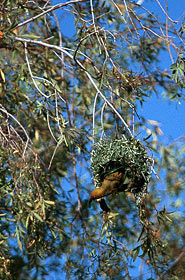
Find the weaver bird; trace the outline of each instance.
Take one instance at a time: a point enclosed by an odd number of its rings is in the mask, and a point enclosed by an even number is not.
[[[124,172],[122,171],[117,171],[115,172],[110,174],[105,177],[102,183],[101,187],[97,188],[91,192],[90,201],[88,202],[91,202],[93,200],[102,198],[105,196],[122,191],[124,191],[128,185],[128,179],[127,182],[124,178]]]

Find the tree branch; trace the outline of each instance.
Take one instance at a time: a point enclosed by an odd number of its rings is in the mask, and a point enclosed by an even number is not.
[[[163,280],[164,276],[167,275],[174,270],[175,266],[176,266],[182,261],[185,256],[185,250],[183,250],[180,254],[175,260],[173,264],[165,271],[159,276],[157,280]]]
[[[75,0],[77,1],[72,0],[74,1],[70,1],[66,3],[58,4],[54,6],[53,6],[47,10],[23,22],[18,24],[14,29],[16,29],[22,26],[27,24],[32,21],[33,21],[46,14],[50,12],[60,8],[64,6],[68,6],[67,5],[76,3],[88,1],[86,0]]]

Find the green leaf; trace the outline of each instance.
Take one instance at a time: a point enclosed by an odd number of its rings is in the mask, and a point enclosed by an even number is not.
[[[35,217],[40,221],[43,222],[42,218],[35,212],[34,211],[32,212]]]
[[[54,201],[44,200],[45,203],[51,205],[55,205],[55,202]]]

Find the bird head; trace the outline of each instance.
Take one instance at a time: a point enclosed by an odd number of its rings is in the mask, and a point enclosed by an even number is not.
[[[100,188],[98,188],[94,189],[91,193],[89,203],[89,205],[92,201],[97,199],[103,197],[101,194],[101,192]]]

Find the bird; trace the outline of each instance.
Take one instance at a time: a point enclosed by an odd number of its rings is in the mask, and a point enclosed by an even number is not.
[[[128,185],[128,180],[129,179],[125,178],[125,174],[124,170],[119,170],[115,172],[107,175],[104,179],[101,185],[101,187],[97,188],[91,192],[89,204],[93,200],[95,200],[100,199],[108,195],[119,192],[124,191]]]

